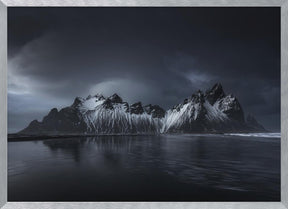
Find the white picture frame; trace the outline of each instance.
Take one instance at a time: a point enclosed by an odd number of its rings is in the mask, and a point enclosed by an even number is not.
[[[288,127],[288,86],[287,82],[288,78],[288,0],[0,0],[0,94],[0,208],[7,209],[45,209],[61,209],[65,208],[74,209],[110,208],[141,209],[148,208],[152,209],[161,208],[173,209],[177,208],[206,209],[234,209],[281,209],[288,208],[288,137],[287,133]],[[26,7],[24,6],[41,7],[66,7],[115,6],[151,6],[156,7],[160,6],[171,7],[177,6],[184,7],[213,6],[217,7],[221,6],[228,7],[228,6],[235,7],[264,7],[268,6],[277,7],[281,7],[281,202],[7,202],[7,7],[17,7],[15,6]]]

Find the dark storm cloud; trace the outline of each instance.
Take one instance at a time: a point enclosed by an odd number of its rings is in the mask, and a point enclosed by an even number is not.
[[[128,102],[142,101],[146,103],[156,103],[168,108],[178,103],[198,89],[206,89],[215,82],[221,82],[226,92],[235,94],[239,99],[245,110],[253,114],[269,129],[280,130],[280,8],[274,8],[9,8],[8,32],[9,56],[9,121],[9,130],[14,130],[25,126],[24,122],[16,119],[25,115],[27,119],[41,118],[49,108],[55,106],[59,108],[70,104],[75,96],[86,96],[90,94],[103,93],[107,96],[117,91]],[[38,117],[32,109],[38,109]]]

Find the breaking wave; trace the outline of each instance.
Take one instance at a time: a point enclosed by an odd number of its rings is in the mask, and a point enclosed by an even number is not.
[[[251,137],[255,137],[270,138],[281,138],[281,133],[230,133],[228,134],[223,134],[225,135],[236,136]]]

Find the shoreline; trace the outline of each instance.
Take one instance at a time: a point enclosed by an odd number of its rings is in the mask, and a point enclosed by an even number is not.
[[[68,135],[70,134],[50,135],[30,135],[12,134],[8,134],[7,139],[8,142],[30,141],[34,141],[52,139],[62,138],[63,139],[67,138],[86,137],[90,137],[121,136],[150,136],[171,135],[200,135],[198,136],[205,135],[214,135],[231,136],[248,137],[246,136],[257,137],[262,137],[281,138],[281,134],[281,132],[267,132],[263,133],[255,132],[241,132],[237,133],[165,133],[145,134],[74,134]],[[279,134],[280,136],[280,137],[276,137],[272,135],[274,134]],[[265,136],[262,134],[266,134],[271,134],[271,136]]]
[[[26,135],[8,134],[7,140],[9,141],[7,142],[22,141],[31,141],[42,140],[59,138],[63,138],[63,139],[67,138],[86,137],[92,137],[109,136],[152,136],[161,135],[159,134],[96,134],[98,135],[92,134],[74,134],[68,135],[70,134],[64,135]]]

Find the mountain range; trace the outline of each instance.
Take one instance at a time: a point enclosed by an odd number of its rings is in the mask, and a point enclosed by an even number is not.
[[[243,110],[237,98],[231,94],[226,95],[221,84],[217,83],[211,88],[204,92],[199,90],[181,103],[166,111],[158,105],[142,105],[141,101],[130,105],[123,101],[121,97],[116,94],[106,98],[102,95],[89,96],[85,98],[76,97],[73,104],[58,111],[55,107],[45,116],[41,122],[34,120],[18,134],[29,135],[84,134],[92,135],[95,134],[148,134],[171,133],[221,133],[244,132],[266,132],[265,128],[257,122],[253,116],[249,115],[245,118]]]

